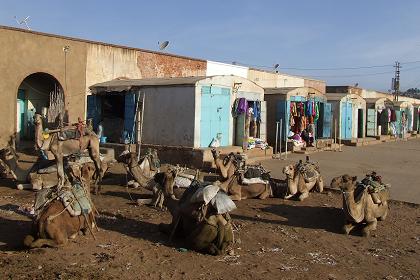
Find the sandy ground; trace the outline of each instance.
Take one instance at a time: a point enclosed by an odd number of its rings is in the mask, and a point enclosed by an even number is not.
[[[157,226],[161,222],[170,222],[170,213],[146,206],[138,206],[131,201],[125,187],[119,185],[124,179],[121,167],[115,166],[105,182],[102,195],[93,197],[100,214],[98,221],[101,231],[96,233],[96,241],[89,235],[79,236],[64,248],[28,250],[22,248],[22,239],[30,231],[31,220],[24,208],[33,204],[34,192],[14,190],[8,181],[0,181],[0,279],[420,279],[420,209],[418,205],[392,201],[388,220],[378,223],[378,229],[372,237],[364,238],[357,231],[349,236],[341,234],[343,220],[341,195],[337,192],[327,191],[321,194],[313,193],[304,202],[288,201],[278,198],[263,200],[254,199],[237,202],[238,208],[232,214],[236,229],[235,256],[209,256],[190,251],[177,250],[183,246],[181,239],[170,243],[168,237],[160,233]],[[393,197],[399,189],[402,197],[413,197],[419,187],[413,185],[418,176],[413,165],[419,163],[420,140],[360,148],[345,148],[343,153],[326,152],[315,154],[312,158],[320,161],[322,170],[329,183],[331,177],[345,172],[361,176],[372,169],[376,170],[393,185]],[[269,160],[262,163],[273,170],[275,177],[284,178],[280,171],[287,161]],[[130,191],[132,199],[147,197],[147,192],[138,189]],[[401,180],[392,180],[395,175],[405,175]],[[304,158],[294,155],[293,159]],[[401,155],[406,154],[407,160]]]

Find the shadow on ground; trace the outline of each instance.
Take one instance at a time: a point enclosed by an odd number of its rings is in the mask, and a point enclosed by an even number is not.
[[[315,229],[322,229],[334,233],[342,233],[341,228],[342,230],[344,216],[341,209],[332,207],[304,206],[299,206],[283,204],[273,205],[261,209],[260,211],[278,215],[283,220],[272,220],[263,218],[244,216],[235,214],[231,214],[234,219],[247,220],[254,222],[261,222],[302,228]]]

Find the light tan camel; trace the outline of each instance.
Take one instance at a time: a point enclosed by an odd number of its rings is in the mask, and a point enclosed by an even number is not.
[[[137,159],[137,154],[132,152],[125,152],[118,157],[118,162],[123,163],[126,169],[127,173],[131,175],[134,180],[127,182],[128,185],[132,185],[136,188],[140,186],[154,193],[152,199],[139,199],[137,203],[146,204],[150,204],[156,207],[163,208],[163,204],[164,198],[163,193],[158,189],[154,180],[154,176],[159,170],[159,161],[156,150],[152,150],[151,154],[146,154],[144,158],[140,163]]]
[[[100,192],[100,185],[97,184],[101,181],[101,165],[99,145],[99,140],[96,135],[91,134],[87,135],[81,135],[79,139],[75,139],[59,140],[58,133],[46,134],[43,133],[42,116],[38,114],[34,114],[35,136],[36,148],[46,151],[51,151],[54,156],[57,163],[58,185],[60,187],[64,185],[65,180],[65,176],[63,164],[63,156],[67,156],[71,154],[84,152],[87,148],[90,157],[94,163],[96,170],[95,193]]]
[[[173,236],[174,235],[184,238],[187,246],[197,251],[207,253],[212,255],[233,254],[232,246],[234,239],[234,235],[230,216],[228,213],[222,214],[218,214],[211,204],[205,205],[202,202],[198,203],[191,203],[190,200],[200,186],[199,183],[191,187],[186,190],[179,201],[175,197],[173,188],[177,170],[169,170],[166,172],[156,174],[155,179],[161,187],[165,197],[164,204],[169,210],[172,216],[172,221],[170,225],[162,224],[159,225],[160,230]]]
[[[232,176],[235,172],[236,170],[235,161],[234,157],[233,157],[229,155],[227,160],[225,160],[221,159],[220,152],[215,149],[211,150],[216,167],[216,168],[220,174],[221,178],[222,181],[226,180]]]
[[[0,149],[0,177],[10,177],[15,180],[18,180],[17,176],[15,172],[17,167],[17,160],[18,160],[16,152],[12,146],[7,146],[6,148]]]
[[[309,180],[305,180],[305,179],[302,173],[297,171],[297,164],[292,164],[284,167],[282,172],[286,175],[287,187],[287,191],[286,195],[283,199],[289,199],[295,195],[299,194],[298,200],[302,201],[309,196],[309,192],[315,187],[318,192],[322,192],[324,185],[324,181],[322,177],[318,171],[313,171],[315,172],[314,177]]]
[[[331,187],[335,188],[339,187],[343,193],[343,209],[345,216],[345,223],[343,227],[344,234],[349,234],[352,229],[358,225],[363,225],[363,229],[362,232],[364,236],[369,236],[371,231],[377,229],[377,220],[385,220],[389,211],[388,201],[389,197],[389,192],[388,188],[376,193],[380,198],[379,203],[375,203],[367,188],[363,187],[357,187],[357,177],[352,177],[346,174],[335,178],[331,181]]]

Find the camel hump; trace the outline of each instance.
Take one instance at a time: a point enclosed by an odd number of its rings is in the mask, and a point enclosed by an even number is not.
[[[319,168],[317,165],[317,164],[310,162],[300,162],[297,166],[297,172],[301,174],[305,181],[306,183],[315,181],[320,174],[319,173]]]

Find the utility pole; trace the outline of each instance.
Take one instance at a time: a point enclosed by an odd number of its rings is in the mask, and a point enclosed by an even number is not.
[[[394,101],[398,101],[398,99],[400,92],[400,71],[401,65],[400,67],[400,62],[396,61],[394,66],[395,70],[395,76],[392,80],[392,88],[394,97]]]

